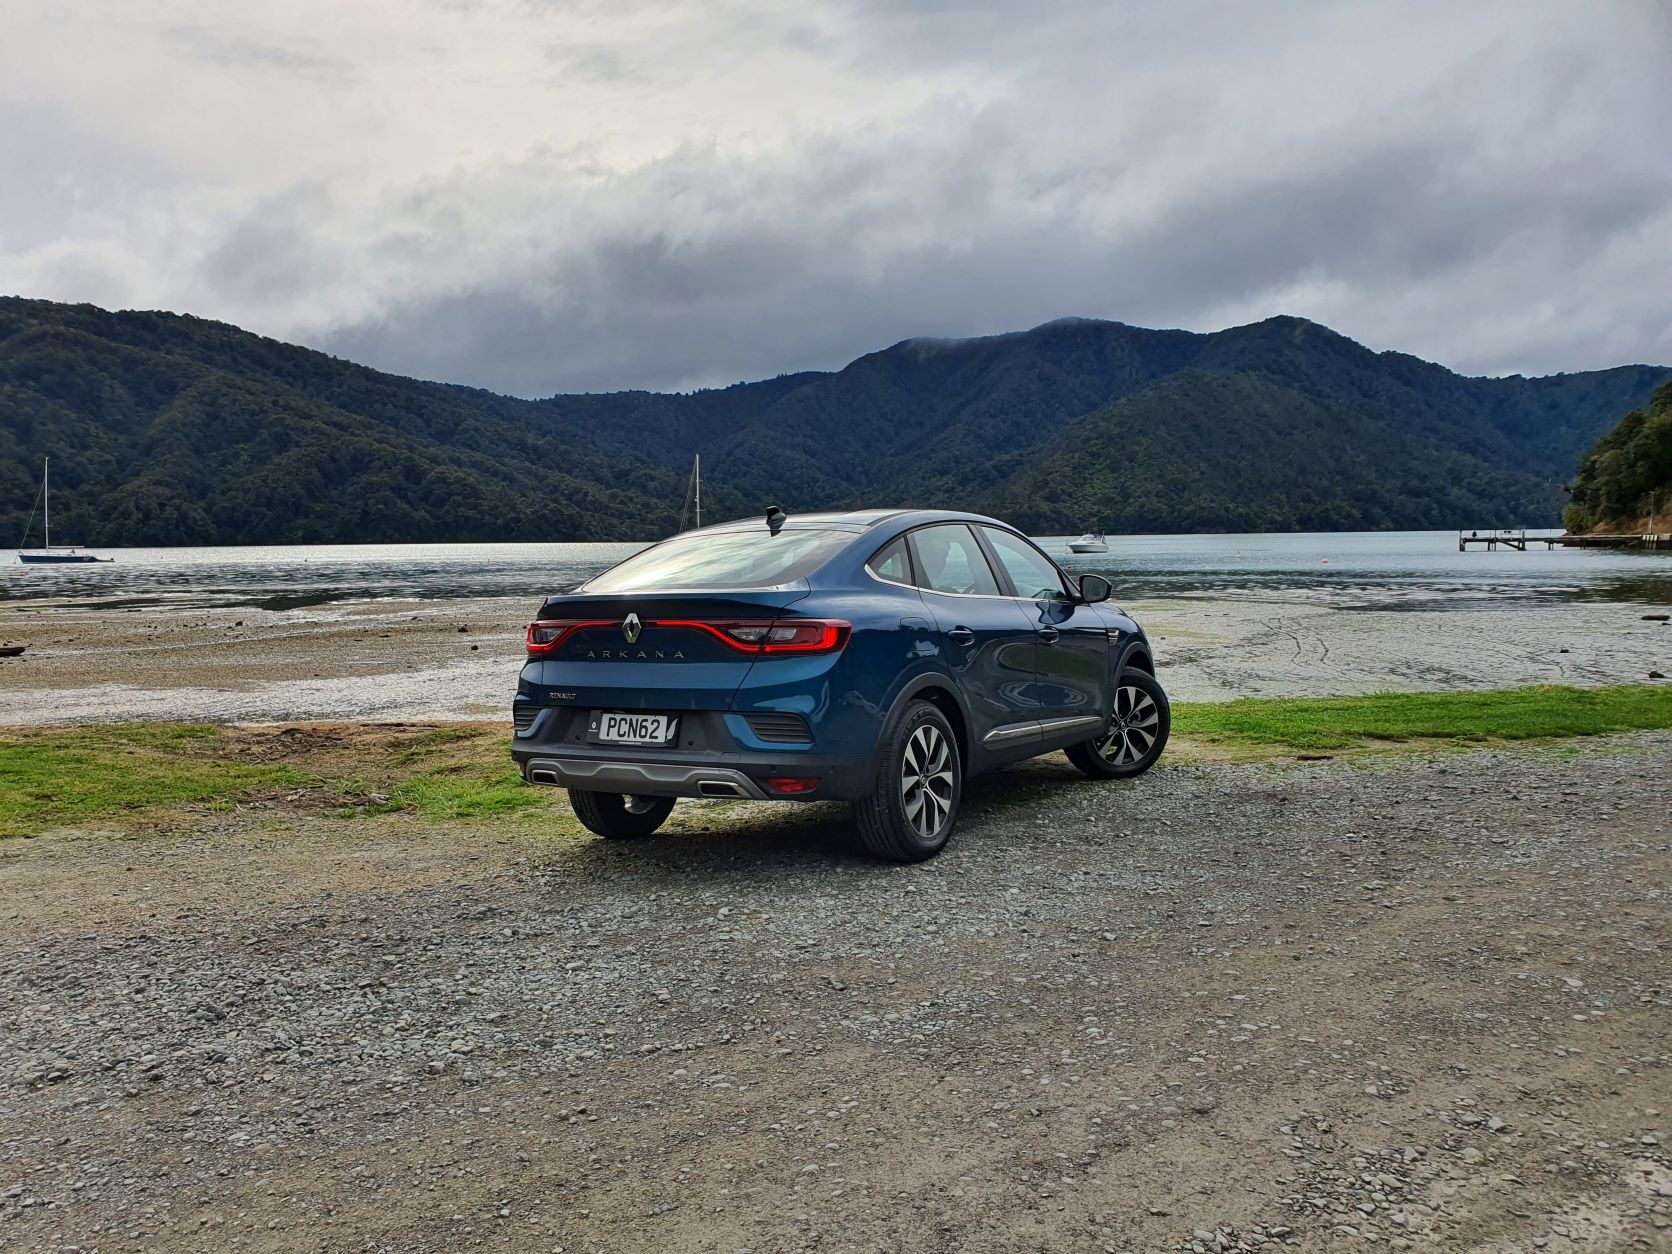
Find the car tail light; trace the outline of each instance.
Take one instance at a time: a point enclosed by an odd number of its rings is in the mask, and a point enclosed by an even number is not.
[[[755,633],[752,638],[762,652],[770,654],[799,653],[816,653],[836,651],[844,646],[851,630],[850,623],[832,620],[779,620],[767,626],[762,634],[757,626],[742,626],[741,630]],[[750,635],[738,635],[739,639],[751,640]],[[739,629],[734,627],[732,634],[736,635]]]
[[[529,655],[538,656],[553,653],[571,636],[579,631],[591,628],[617,626],[612,621],[554,620],[539,620],[529,625],[526,635],[526,650]]]
[[[789,620],[710,622],[663,620],[650,624],[660,628],[685,628],[703,631],[738,651],[754,654],[814,654],[840,651],[844,647],[851,633],[851,624],[839,620],[787,619]]]
[[[768,789],[774,793],[786,795],[810,793],[816,789],[820,781],[818,777],[781,777],[777,778],[768,778],[763,781]]]

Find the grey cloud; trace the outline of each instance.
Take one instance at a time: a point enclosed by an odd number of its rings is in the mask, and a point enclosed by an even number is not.
[[[1466,368],[1548,370],[1607,364],[1596,331],[1579,319],[1508,358],[1491,342],[1472,343],[1458,291],[1502,254],[1536,239],[1549,291],[1569,291],[1601,252],[1647,228],[1669,203],[1667,178],[1621,166],[1617,155],[1565,152],[1534,163],[1524,179],[1493,169],[1494,154],[1442,115],[1393,125],[1367,143],[1336,135],[1307,151],[1240,170],[1234,183],[1182,181],[1150,221],[1124,230],[1087,231],[1085,216],[1145,177],[1142,167],[1111,158],[1068,171],[1031,169],[1027,133],[993,112],[937,112],[932,119],[868,141],[818,142],[763,165],[693,151],[602,188],[598,220],[620,219],[643,204],[666,205],[666,222],[653,213],[643,230],[606,227],[575,240],[548,239],[538,277],[476,287],[461,301],[400,303],[376,323],[336,332],[329,342],[349,355],[525,392],[718,384],[797,368],[829,368],[902,337],[991,333],[1077,312],[1152,324],[1212,327],[1216,310],[1227,320],[1289,311],[1319,317],[1380,347],[1408,348]],[[1298,282],[1350,288],[1358,308],[1296,306],[1285,294]],[[1663,308],[1630,336],[1643,355],[1672,361]],[[1428,301],[1389,318],[1414,288]]]
[[[214,186],[146,189],[139,202],[169,228],[147,235],[116,228],[31,237],[35,252],[18,252],[10,207],[0,207],[0,267],[49,284],[75,256],[127,267],[128,289],[154,276],[154,297],[396,371],[538,396],[557,390],[693,387],[841,363],[903,338],[993,333],[1073,314],[1205,329],[1283,312],[1313,317],[1378,348],[1403,348],[1469,371],[1535,373],[1672,357],[1672,296],[1665,240],[1672,237],[1672,157],[1661,134],[1672,96],[1663,68],[1672,22],[1637,5],[1363,5],[1336,0],[1273,10],[1200,3],[1107,6],[1058,2],[806,5],[717,2],[696,22],[680,7],[479,2],[466,15],[498,40],[520,31],[535,54],[499,89],[481,58],[515,59],[516,48],[476,47],[472,73],[487,89],[393,137],[386,151],[320,130],[315,151],[241,197]],[[266,36],[249,26],[213,35],[194,55],[258,61],[253,83],[320,74],[302,32],[278,45],[303,59],[264,58]],[[365,46],[319,91],[381,124],[404,116],[358,83]],[[423,25],[406,57],[434,56],[447,31]],[[424,128],[453,145],[432,158]]]
[[[349,66],[342,59],[321,53],[226,34],[197,23],[186,23],[166,27],[164,35],[189,50],[196,58],[222,66],[244,69],[263,69],[315,78],[342,78],[347,76]]]
[[[329,221],[334,209],[327,189],[316,185],[303,185],[258,203],[231,223],[214,247],[205,254],[201,263],[204,282],[213,289],[241,302],[281,301],[289,303],[322,285],[339,262],[319,224]]]
[[[108,215],[131,194],[159,197],[177,195],[189,187],[189,177],[171,163],[101,132],[94,119],[85,118],[63,102],[10,95],[0,86],[0,259],[10,252],[52,243],[90,215]]]

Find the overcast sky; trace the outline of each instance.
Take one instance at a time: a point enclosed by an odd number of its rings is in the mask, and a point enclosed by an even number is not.
[[[840,364],[905,337],[988,334],[1072,315],[1208,330],[1287,312],[1322,321],[1373,347],[1407,350],[1471,373],[1540,373],[1672,359],[1672,11],[1664,0],[1243,3],[672,0],[0,0],[0,293],[190,312],[397,371],[528,395],[628,387],[685,388]]]

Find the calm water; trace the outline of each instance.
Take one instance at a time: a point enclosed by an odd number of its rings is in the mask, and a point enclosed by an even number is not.
[[[1120,601],[1163,597],[1223,597],[1317,601],[1345,608],[1425,608],[1469,602],[1593,599],[1672,605],[1672,555],[1647,553],[1547,550],[1457,553],[1454,531],[1111,537],[1108,555],[1069,555],[1062,536],[1041,542],[1073,572],[1096,571],[1112,578]],[[567,588],[637,550],[636,544],[573,544],[365,545],[106,550],[115,564],[58,568],[20,565],[9,553],[0,558],[0,600],[70,599],[79,604],[112,608],[146,606],[291,608],[363,600],[540,596]]]

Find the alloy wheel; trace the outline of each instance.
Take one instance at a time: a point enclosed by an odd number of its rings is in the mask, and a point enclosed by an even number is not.
[[[653,796],[627,794],[625,798],[624,807],[627,813],[637,815],[649,813],[656,805],[659,799]]]
[[[1113,709],[1108,730],[1096,746],[1097,751],[1106,761],[1122,766],[1137,762],[1147,754],[1155,742],[1159,728],[1159,711],[1151,696],[1136,686],[1124,685],[1116,689]]]
[[[906,818],[919,837],[925,841],[931,840],[950,816],[954,792],[954,780],[951,749],[939,728],[927,722],[912,733],[902,756],[900,788]]]

